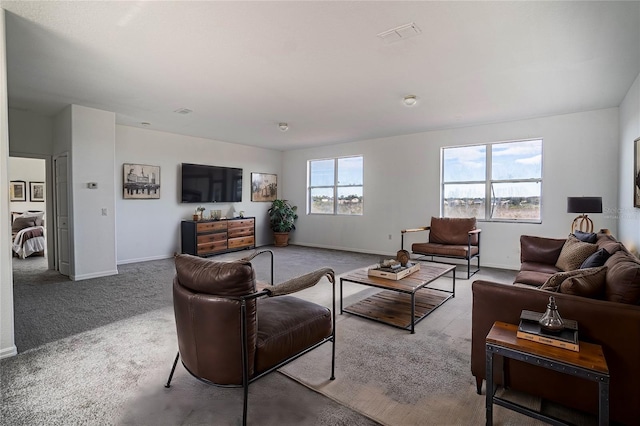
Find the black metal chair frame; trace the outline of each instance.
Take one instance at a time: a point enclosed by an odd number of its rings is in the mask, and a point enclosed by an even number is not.
[[[249,377],[246,316],[247,302],[261,297],[270,295],[270,291],[267,289],[241,297],[227,297],[227,299],[241,301],[241,307],[240,311],[241,319],[241,332],[243,337],[241,345],[243,370],[242,375],[242,385],[221,385],[200,377],[194,374],[182,363],[186,371],[198,380],[209,385],[225,388],[243,388],[243,410],[242,425],[246,426],[248,403],[248,388],[250,384],[270,373],[278,369],[327,342],[332,342],[332,350],[331,373],[330,380],[335,380],[335,330],[336,320],[335,297],[335,277],[331,277],[330,281],[332,285],[332,331],[331,335],[263,372],[253,377]],[[273,283],[273,252],[269,250],[263,250],[255,253],[242,260],[250,260],[263,253],[269,253],[271,256],[271,286]],[[178,362],[180,358],[180,352],[178,351],[172,366],[165,388],[169,388]]]
[[[419,260],[429,262],[435,262],[434,257],[442,258],[461,259],[467,261],[467,280],[478,272],[480,271],[480,245],[481,229],[476,229],[468,232],[467,252],[467,256],[454,256],[438,254],[433,254],[417,252],[412,251],[411,253],[420,256],[415,260]],[[404,236],[406,232],[428,231],[430,227],[422,227],[420,228],[401,230],[401,249],[404,250]],[[478,241],[477,246],[479,252],[475,255],[470,255],[471,251],[471,242],[473,235],[477,235]],[[473,258],[477,258],[477,266],[475,270],[471,271],[471,261]],[[439,262],[437,263],[456,264],[449,262]],[[458,277],[461,279],[466,279],[463,277]],[[430,260],[425,258],[430,257]]]

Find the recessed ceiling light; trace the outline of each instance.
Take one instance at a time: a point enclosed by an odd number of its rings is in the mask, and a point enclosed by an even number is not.
[[[180,108],[174,111],[174,112],[179,114],[186,115],[192,113],[193,111],[189,109],[185,108]]]
[[[282,122],[278,124],[279,128],[282,132],[286,132],[287,131],[289,127],[287,123],[283,122]]]
[[[148,122],[141,122],[140,124],[144,127],[148,127],[152,124]]]
[[[407,106],[414,106],[417,102],[417,97],[414,95],[406,95],[403,99],[404,104]]]

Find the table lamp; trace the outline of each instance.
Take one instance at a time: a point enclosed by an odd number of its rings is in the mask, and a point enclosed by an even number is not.
[[[580,215],[575,218],[572,223],[571,230],[572,234],[576,230],[589,233],[593,232],[593,223],[586,213],[602,213],[602,197],[567,197],[567,213],[580,213]]]

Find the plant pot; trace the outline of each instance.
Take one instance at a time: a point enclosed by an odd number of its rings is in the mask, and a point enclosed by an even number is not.
[[[288,245],[289,233],[287,232],[274,232],[275,243],[273,244],[277,247],[284,247]]]

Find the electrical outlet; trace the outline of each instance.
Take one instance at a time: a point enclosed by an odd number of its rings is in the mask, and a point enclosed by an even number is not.
[[[102,216],[107,216],[107,208],[102,208]]]

